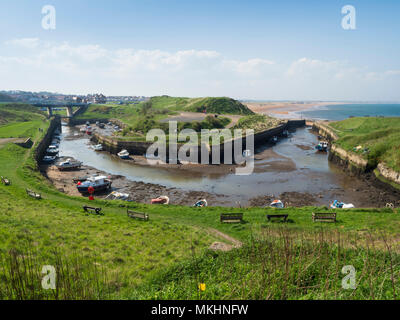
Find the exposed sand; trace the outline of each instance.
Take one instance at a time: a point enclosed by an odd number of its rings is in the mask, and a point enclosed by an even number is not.
[[[307,102],[303,102],[245,102],[243,103],[251,110],[256,113],[271,115],[288,115],[294,112],[304,111],[318,106],[323,106],[341,104],[345,104],[342,102],[327,102],[323,101]]]

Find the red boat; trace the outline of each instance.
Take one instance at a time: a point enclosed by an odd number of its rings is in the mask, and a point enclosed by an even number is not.
[[[151,200],[151,204],[169,204],[169,198],[166,196],[161,196],[157,198]]]

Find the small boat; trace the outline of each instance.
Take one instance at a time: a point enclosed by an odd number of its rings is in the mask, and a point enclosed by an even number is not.
[[[192,206],[197,207],[207,207],[208,204],[207,203],[206,199],[203,199],[198,201]]]
[[[332,204],[331,202],[330,208],[335,209],[346,209],[355,208],[355,206],[354,205],[350,203],[351,204],[346,204],[342,202],[337,201],[339,200],[334,200]]]
[[[98,126],[99,128],[103,129],[105,126],[105,124],[103,123],[99,123]]]
[[[274,200],[270,205],[270,207],[275,208],[280,208],[280,209],[284,208],[284,205],[282,201],[280,200]]]
[[[59,152],[59,150],[57,146],[55,145],[51,145],[47,148],[46,152],[48,156],[49,155],[53,156],[58,154]]]
[[[114,191],[108,195],[105,199],[115,200],[119,200],[128,201],[130,195],[125,193],[121,193]]]
[[[55,161],[56,157],[57,156],[44,156],[42,160],[43,163],[53,163]]]
[[[129,159],[130,157],[129,152],[127,150],[123,150],[117,154],[120,158],[121,159]]]
[[[320,141],[318,145],[315,147],[318,151],[325,152],[328,150],[328,142],[324,141]]]
[[[151,200],[151,204],[163,204],[168,205],[169,203],[169,198],[166,196],[161,196],[157,198]]]
[[[94,151],[103,151],[103,147],[102,144],[97,144],[99,145],[94,145],[93,148]]]
[[[93,186],[94,192],[98,192],[111,189],[111,187],[112,181],[110,180],[105,176],[95,176],[97,177],[91,177],[86,180],[87,181],[80,182],[80,180],[77,184],[77,188],[79,192],[83,194],[87,194],[88,192],[88,188]]]
[[[86,129],[86,133],[87,135],[91,135],[92,133],[92,127],[91,126],[87,126]]]
[[[66,170],[73,170],[78,169],[82,166],[82,162],[71,160],[73,159],[68,159],[65,161],[61,162],[55,166],[61,171]]]

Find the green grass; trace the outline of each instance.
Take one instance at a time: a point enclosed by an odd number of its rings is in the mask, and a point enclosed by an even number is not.
[[[65,279],[58,297],[65,299],[104,298],[172,298],[176,299],[195,298],[219,299],[312,298],[349,298],[350,293],[340,291],[337,274],[332,278],[333,271],[346,263],[353,264],[363,272],[371,272],[363,280],[358,298],[392,298],[393,294],[388,277],[384,278],[383,273],[389,262],[389,257],[382,244],[376,245],[377,252],[372,254],[367,249],[366,236],[379,237],[384,233],[396,253],[399,249],[396,239],[400,225],[400,212],[387,209],[359,209],[338,211],[337,224],[312,223],[311,216],[312,211],[324,211],[329,209],[316,207],[288,208],[283,210],[259,208],[221,208],[217,207],[197,208],[178,206],[155,206],[117,201],[94,200],[90,205],[103,207],[105,216],[86,215],[81,207],[89,202],[84,197],[71,197],[59,192],[38,171],[33,157],[34,149],[26,149],[10,143],[0,148],[0,174],[11,179],[11,186],[0,185],[0,257],[0,279],[0,298],[31,298],[44,299],[57,297],[41,290],[38,270],[44,265],[55,264]],[[227,253],[211,253],[207,248],[214,241],[226,242],[211,230],[216,229],[245,243],[244,247]],[[245,221],[241,224],[220,224],[219,217],[221,212],[243,212]],[[281,236],[282,223],[268,223],[265,217],[266,212],[288,213],[290,220],[285,226],[285,234]],[[17,132],[26,132],[37,143],[44,135],[28,121],[21,123]],[[138,211],[150,213],[150,222],[132,221],[126,216],[126,206]],[[326,233],[334,234],[339,232],[347,239],[342,251],[333,241],[319,241]],[[28,197],[24,190],[28,187],[42,194],[44,200],[35,200]],[[367,280],[377,284],[377,293],[365,289]],[[93,278],[93,265],[101,267],[101,279]],[[32,257],[31,269],[27,272],[19,268]],[[196,285],[200,282],[206,282],[207,288],[205,292],[199,292]],[[398,258],[393,252],[394,274],[398,275]],[[68,264],[72,270],[80,269],[79,278],[72,272],[61,268]],[[21,275],[24,280],[22,284],[13,278],[13,274]],[[47,129],[48,121],[40,121],[36,125]],[[330,279],[335,282],[326,287],[321,285]],[[366,260],[372,267],[368,269],[362,265]],[[85,291],[85,282],[92,290]],[[294,239],[287,243],[288,236]],[[301,287],[316,287],[306,290]],[[76,283],[72,288],[68,283]],[[27,290],[18,291],[22,287]]]
[[[258,114],[256,115],[252,115],[246,116],[240,119],[239,119],[238,123],[234,126],[234,129],[252,129],[256,132],[264,131],[271,128],[275,127],[279,125],[281,121],[275,118],[269,117],[265,115]]]
[[[208,113],[227,114],[249,115],[254,114],[248,108],[239,102],[233,99],[223,97],[221,98],[190,98],[162,96],[160,96],[150,98],[151,108],[150,114],[163,115],[161,118],[165,118],[168,114],[174,114],[178,111],[182,111],[203,112],[204,108],[206,108]],[[143,102],[136,105],[122,105],[116,104],[96,105],[92,105],[83,113],[78,116],[78,119],[107,119],[114,118],[119,119],[129,125],[131,126],[140,113],[142,106],[147,102]]]
[[[400,284],[397,279],[400,273],[400,255],[396,254],[390,249],[377,250],[372,246],[377,245],[376,239],[369,238],[370,249],[357,244],[356,239],[348,239],[344,234],[323,232],[294,235],[288,230],[283,228],[274,233],[266,229],[258,239],[250,239],[242,248],[228,252],[208,252],[202,255],[193,254],[191,259],[167,269],[133,291],[127,298],[135,299],[144,297],[148,299],[202,299],[206,300],[221,299],[235,300],[240,299],[260,300],[287,299],[293,300],[322,299],[397,299],[399,294]],[[347,290],[342,288],[342,281],[345,276],[341,271],[344,266],[353,266],[356,272],[355,277],[356,290]],[[197,289],[200,283],[206,284],[204,292]]]
[[[400,171],[400,118],[374,118],[364,117],[360,118],[352,118],[330,124],[340,138],[334,143],[344,149],[358,154],[368,160],[369,167],[375,168],[379,162],[383,162],[396,171]],[[359,152],[353,149],[358,146],[363,146]],[[369,152],[362,152],[367,148]]]

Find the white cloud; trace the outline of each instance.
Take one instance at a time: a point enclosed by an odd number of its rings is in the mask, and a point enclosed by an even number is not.
[[[29,49],[35,48],[39,46],[39,39],[37,38],[24,38],[20,39],[16,39],[10,40],[5,42],[6,45],[10,45],[17,46],[25,48],[31,48]]]
[[[216,51],[204,50],[183,50],[174,52],[159,50],[137,50],[130,48],[107,49],[94,44],[73,45],[67,42],[59,43],[47,43],[34,38],[7,40],[8,55],[0,54],[0,88],[7,89],[42,90],[51,90],[61,92],[82,93],[102,91],[107,94],[137,94],[150,95],[165,94],[190,96],[223,95],[238,98],[271,99],[301,99],[400,100],[400,94],[397,89],[400,83],[400,70],[388,70],[380,71],[370,70],[366,67],[357,67],[344,61],[325,61],[321,59],[301,58],[291,62],[280,62],[272,61],[266,57],[253,57],[246,59],[234,59]]]

